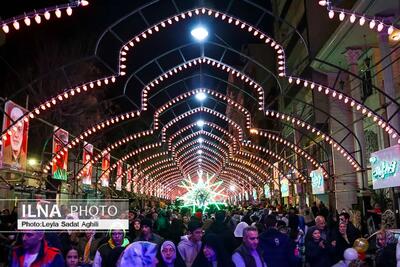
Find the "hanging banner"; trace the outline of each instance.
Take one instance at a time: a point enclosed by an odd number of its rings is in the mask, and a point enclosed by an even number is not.
[[[137,171],[135,168],[133,171],[133,191],[134,193],[138,193],[138,186],[139,174],[138,176]]]
[[[287,178],[285,177],[286,178],[282,178],[281,183],[281,193],[282,197],[288,197],[289,195],[289,182]]]
[[[310,175],[311,179],[312,191],[313,194],[323,194],[325,193],[324,182],[323,172],[321,168],[319,168],[319,169],[311,171]]]
[[[87,185],[91,185],[92,175],[92,162],[91,162],[93,155],[93,145],[85,142],[84,144],[83,155],[83,164],[84,166],[82,172],[82,183]]]
[[[101,186],[106,187],[110,186],[109,185],[110,173],[110,153],[108,152],[102,156],[102,164],[100,182],[101,180]]]
[[[247,191],[245,191],[245,200],[248,201],[249,199],[249,195]]]
[[[67,171],[68,161],[68,150],[63,152],[58,159],[57,157],[55,162],[54,160],[53,162],[52,169],[52,175],[54,179],[60,180],[67,181],[67,177],[68,175]],[[52,151],[53,155],[54,155],[64,148],[67,145],[69,137],[69,133],[63,129],[60,128],[56,126],[54,127],[53,140],[53,144]]]
[[[257,200],[257,191],[254,187],[252,191],[253,200]]]
[[[268,184],[265,184],[264,187],[264,194],[265,198],[271,198],[270,188]]]
[[[122,189],[122,179],[123,169],[123,165],[121,161],[118,161],[117,164],[117,175],[115,183],[116,190],[121,191]]]
[[[400,172],[399,168],[400,160],[400,145],[395,145],[388,148],[371,153],[370,161],[372,172],[372,177],[373,189],[387,188],[392,187],[400,186]]]
[[[131,192],[132,190],[132,170],[129,170],[130,166],[131,167],[128,163],[127,168],[128,172],[127,170],[126,183],[126,190],[127,192]]]
[[[25,171],[26,169],[27,158],[28,138],[29,122],[22,120],[16,124],[8,131],[6,140],[2,139],[3,143],[0,164],[2,161],[2,166],[15,170]],[[4,112],[5,112],[3,120],[3,132],[15,121],[16,121],[28,111],[10,100],[5,103]]]

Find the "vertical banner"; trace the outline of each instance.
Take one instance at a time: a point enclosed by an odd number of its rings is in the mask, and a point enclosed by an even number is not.
[[[289,195],[289,182],[287,178],[285,176],[283,179],[282,177],[281,184],[281,193],[282,197],[288,197]]]
[[[116,190],[121,191],[122,189],[122,177],[123,169],[123,165],[121,161],[118,161],[117,164],[117,175],[115,183]]]
[[[246,190],[245,192],[245,200],[248,201],[249,201],[249,194]]]
[[[22,120],[9,129],[7,133],[7,138],[5,141],[3,138],[2,154],[2,162],[4,167],[22,171],[26,170],[28,139],[29,122]],[[5,104],[4,111],[5,112],[3,120],[3,131],[4,131],[17,120],[25,114],[27,110],[18,105],[11,101],[7,101]]]
[[[100,177],[101,184],[103,187],[107,187],[109,186],[110,172],[110,153],[108,152],[104,154],[102,158],[102,164],[101,173],[102,173]]]
[[[68,149],[65,153],[65,150],[64,153],[60,154],[60,158],[56,158],[56,161],[53,161],[52,170],[52,175],[54,179],[56,179],[66,181],[67,179],[68,153]],[[67,145],[69,137],[69,133],[63,129],[60,128],[56,126],[54,127],[53,140],[53,144],[52,151],[53,155],[54,155],[64,148],[66,144]]]
[[[253,200],[257,200],[257,191],[254,187],[252,191],[253,199]]]
[[[319,169],[311,171],[310,175],[311,179],[312,190],[312,194],[323,194],[325,193],[324,184],[324,180],[323,173],[321,168],[319,168]]]
[[[271,198],[270,188],[268,184],[265,184],[264,187],[264,194],[265,198]]]
[[[83,164],[84,166],[82,170],[82,183],[87,185],[91,185],[92,175],[92,162],[91,162],[93,155],[93,145],[86,142],[84,143],[83,156]]]
[[[138,193],[138,182],[139,176],[136,169],[133,169],[133,191],[134,193]]]
[[[127,192],[131,192],[132,190],[132,170],[129,170],[130,166],[131,167],[128,163],[127,168],[128,172],[127,170],[126,181],[126,190]]]

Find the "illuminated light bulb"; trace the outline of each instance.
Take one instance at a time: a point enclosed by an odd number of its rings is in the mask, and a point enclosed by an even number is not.
[[[35,22],[38,24],[42,23],[41,22],[41,18],[40,15],[36,14],[34,20],[35,18]]]
[[[85,6],[89,5],[89,1],[85,0],[81,0],[80,3],[80,5]]]
[[[388,35],[391,35],[393,33],[394,29],[394,27],[392,26],[390,26],[387,31]]]
[[[355,22],[356,18],[356,17],[353,13],[350,17],[350,22],[353,23]]]
[[[14,21],[13,23],[13,27],[17,30],[21,29],[20,28],[19,22],[18,21]]]
[[[48,20],[50,19],[51,15],[49,11],[46,11],[44,14],[45,19]]]
[[[374,28],[376,23],[375,20],[371,20],[371,22],[369,24],[369,28],[372,29]]]
[[[365,22],[365,18],[363,17],[361,17],[360,20],[360,26],[363,26]]]
[[[55,12],[56,17],[59,18],[60,18],[62,14],[61,15],[61,11],[57,8]]]
[[[377,27],[378,32],[381,32],[382,31],[384,26],[382,22],[380,22]]]
[[[9,33],[9,28],[7,24],[4,24],[2,27],[2,29],[4,32],[5,33]]]
[[[24,22],[26,25],[26,26],[30,26],[31,25],[31,21],[29,17],[25,17]]]
[[[70,16],[71,16],[73,11],[71,7],[68,7],[66,10],[67,15]]]
[[[324,6],[328,3],[327,2],[326,0],[321,0],[317,3],[319,3],[319,5]]]
[[[339,20],[342,21],[344,20],[345,16],[344,12],[341,12],[339,15]]]
[[[335,12],[332,10],[330,10],[328,14],[329,18],[332,19],[334,18]]]

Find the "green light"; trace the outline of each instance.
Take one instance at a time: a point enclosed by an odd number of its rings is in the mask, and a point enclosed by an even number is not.
[[[198,183],[193,182],[190,176],[182,181],[181,187],[187,190],[187,191],[180,199],[184,201],[184,205],[180,207],[187,207],[191,206],[194,214],[196,206],[204,211],[211,205],[215,205],[219,211],[220,207],[218,205],[224,205],[224,203],[216,201],[216,198],[221,197],[228,197],[224,194],[222,194],[223,188],[221,189],[219,188],[224,181],[211,182],[215,175],[210,176],[207,172],[206,181],[203,180],[203,172],[198,170]]]

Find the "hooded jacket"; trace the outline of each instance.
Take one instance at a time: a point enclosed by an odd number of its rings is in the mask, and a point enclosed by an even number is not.
[[[187,267],[193,266],[192,265],[195,260],[201,249],[202,244],[201,241],[196,244],[190,240],[186,239],[182,239],[180,243],[178,245],[178,250]]]

